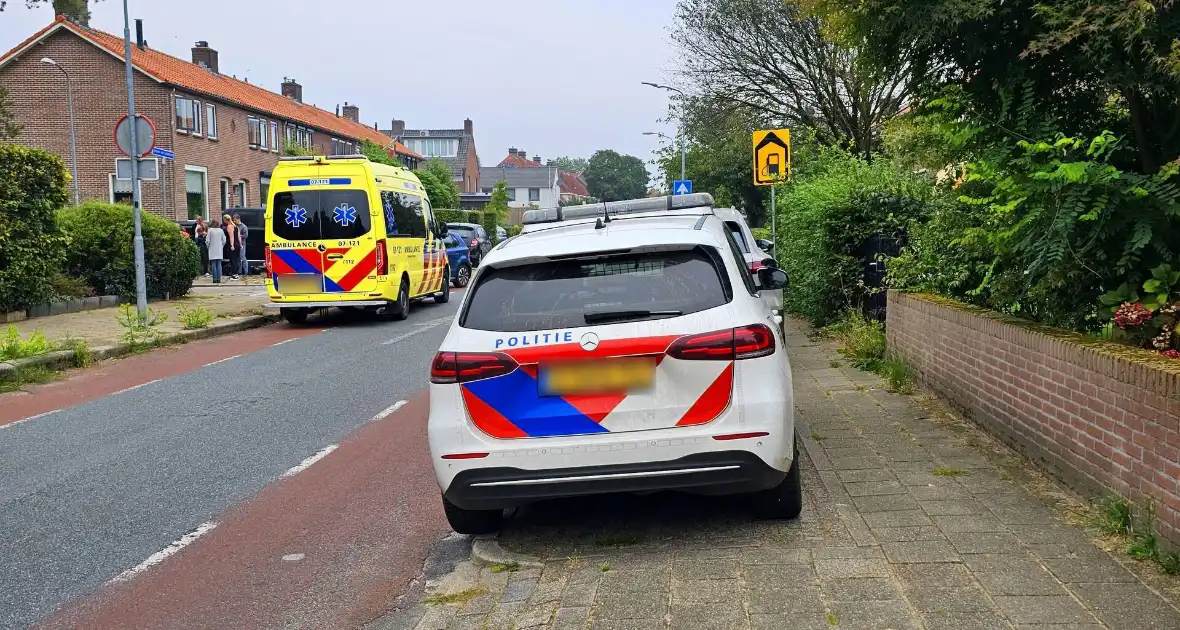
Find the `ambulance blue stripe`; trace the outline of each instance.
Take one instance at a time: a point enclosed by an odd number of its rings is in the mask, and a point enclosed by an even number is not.
[[[324,283],[324,292],[344,292],[343,288],[329,277],[325,276],[323,279]]]
[[[272,249],[271,254],[279,258],[297,273],[309,273],[318,274],[320,272],[294,250]]]
[[[538,394],[537,380],[519,369],[508,375],[464,384],[467,389],[531,437],[560,436],[607,432],[607,429],[579,411],[560,397],[543,397]]]

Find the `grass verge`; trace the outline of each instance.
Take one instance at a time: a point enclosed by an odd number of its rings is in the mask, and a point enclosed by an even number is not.
[[[431,595],[425,598],[424,602],[429,605],[464,604],[486,593],[486,591],[478,586],[454,593],[448,594],[437,594]]]
[[[896,355],[888,351],[884,324],[868,319],[859,311],[850,309],[846,311],[839,321],[825,328],[823,333],[840,343],[839,352],[856,368],[875,373],[883,377],[888,391],[901,394],[911,394],[914,389],[914,378],[912,370],[906,362]]]
[[[1109,498],[1098,502],[1090,523],[1091,527],[1110,537],[1119,539],[1123,544],[1125,552],[1131,557],[1153,563],[1165,573],[1171,575],[1180,575],[1180,554],[1164,550],[1160,548],[1152,525],[1155,519],[1155,510],[1151,503],[1141,509],[1123,498]]]
[[[48,369],[43,366],[31,366],[25,368],[19,369],[9,377],[0,381],[0,393],[12,392],[21,390],[26,385],[47,383],[57,379],[62,373]]]

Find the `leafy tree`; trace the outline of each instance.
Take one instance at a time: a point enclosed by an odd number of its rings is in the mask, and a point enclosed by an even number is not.
[[[361,145],[361,154],[373,162],[398,167],[403,166],[390,152],[380,145],[368,140],[362,140]]]
[[[681,75],[700,94],[741,107],[773,124],[814,129],[820,143],[847,146],[868,160],[879,143],[880,125],[901,110],[926,72],[926,65],[915,60],[907,48],[899,48],[875,66],[860,54],[859,49],[828,37],[819,19],[804,12],[794,0],[680,0],[671,37],[681,50]]]
[[[622,155],[612,150],[604,150],[596,151],[588,162],[587,168],[584,174],[589,192],[593,196],[605,201],[612,201],[643,198],[646,192],[649,176],[643,161],[634,156]]]
[[[314,151],[307,148],[296,142],[287,140],[283,140],[282,143],[281,155],[290,157],[307,156],[314,155]]]
[[[13,140],[20,133],[21,127],[12,112],[6,88],[0,86],[0,142]]]
[[[484,208],[483,219],[481,223],[494,243],[498,242],[498,233],[495,228],[507,222],[509,213],[507,185],[506,180],[499,180],[494,187],[488,205]]]
[[[588,165],[588,160],[585,158],[579,158],[563,156],[555,159],[554,161],[557,167],[563,171],[575,173],[584,173]]]
[[[68,243],[59,226],[56,213],[69,200],[67,171],[63,161],[57,156],[44,151],[11,144],[0,144],[0,312],[17,310],[48,301],[53,295],[51,280],[59,273]]]
[[[26,7],[32,8],[48,2],[51,4],[56,14],[62,14],[68,17],[72,20],[84,26],[89,26],[90,12],[88,6],[88,0],[25,0]],[[4,10],[7,4],[7,0],[0,0],[0,11]]]
[[[434,190],[427,189],[433,207],[458,209],[460,205],[459,189],[454,182],[454,176],[449,166],[444,162],[436,158],[429,161],[417,173],[421,180],[421,174],[426,173],[432,175],[436,183]]]

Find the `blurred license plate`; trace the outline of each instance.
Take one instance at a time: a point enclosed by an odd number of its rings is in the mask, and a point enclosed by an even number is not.
[[[277,277],[277,289],[280,293],[289,295],[296,294],[317,294],[323,292],[322,276],[319,274],[282,274]]]
[[[649,358],[627,358],[596,361],[575,362],[544,365],[540,367],[539,381],[540,393],[547,396],[611,393],[632,391],[651,387],[654,380],[656,362]]]

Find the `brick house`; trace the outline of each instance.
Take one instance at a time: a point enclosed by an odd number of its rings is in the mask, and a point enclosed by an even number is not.
[[[359,121],[359,107],[347,104],[342,115],[302,103],[302,86],[290,78],[283,83],[279,94],[219,72],[218,52],[202,41],[193,46],[191,63],[153,49],[140,38],[132,47],[136,110],[156,124],[156,146],[174,152],[175,160],[162,160],[160,180],[140,182],[143,210],[174,219],[218,214],[235,207],[264,205],[270,176],[284,142],[297,143],[324,155],[356,153],[362,139],[376,142],[413,168],[423,157]],[[78,25],[60,17],[0,58],[0,85],[8,89],[11,108],[22,129],[15,143],[54,152],[70,164],[66,80],[61,71],[42,61],[46,57],[68,73],[73,93],[78,160],[76,166],[81,198],[130,203],[130,181],[115,179],[115,158],[123,157],[113,142],[113,126],[127,111],[122,37]]]
[[[421,154],[427,159],[440,159],[451,168],[453,179],[461,194],[479,193],[481,189],[480,180],[480,164],[474,138],[472,119],[465,119],[463,129],[405,129],[405,121],[393,119],[391,129],[381,131],[386,135],[405,144],[409,149]]]
[[[558,170],[558,195],[561,203],[577,203],[590,198],[583,175],[579,173]],[[530,160],[526,151],[510,147],[507,155],[495,168],[499,169],[514,168],[539,168],[546,167],[556,169],[556,162],[551,160],[543,164],[540,156],[536,155]],[[486,184],[483,189],[487,192],[492,189]]]

